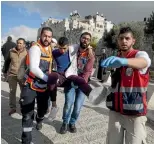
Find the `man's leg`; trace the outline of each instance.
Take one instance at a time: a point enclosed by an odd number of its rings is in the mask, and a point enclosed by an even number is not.
[[[146,116],[130,117],[132,116],[123,116],[125,117],[124,120],[125,125],[124,125],[126,128],[126,133],[125,144],[147,144],[146,141],[146,128],[145,124],[147,120]]]
[[[23,87],[21,94],[20,102],[21,106],[22,120],[22,144],[30,144],[32,141],[32,133],[31,135],[33,125],[34,113],[34,108],[35,102],[36,92],[32,90],[28,87]]]
[[[52,121],[56,118],[56,115],[58,111],[58,108],[56,103],[57,91],[57,86],[54,90],[50,91],[50,98],[52,103],[52,107],[48,107],[51,109],[49,110],[50,112],[48,119]]]
[[[36,129],[38,130],[42,129],[42,122],[47,111],[48,107],[49,92],[50,91],[47,91],[43,92],[37,92],[37,98],[36,96],[37,100],[37,108],[36,123],[37,121]]]
[[[72,111],[70,122],[69,121],[70,132],[75,133],[77,131],[75,125],[76,122],[79,116],[81,109],[81,108],[83,104],[85,99],[85,95],[84,94],[80,89],[76,89],[76,93],[74,105],[73,112]]]
[[[62,115],[63,122],[62,126],[60,130],[61,135],[62,134],[65,134],[67,131],[67,126],[69,122],[71,114],[73,103],[74,105],[75,95],[75,89],[70,87],[66,87],[64,90],[65,94],[65,103],[63,109],[63,117]]]
[[[10,110],[9,115],[10,115],[16,112],[16,94],[17,84],[18,80],[17,82],[17,76],[10,76],[8,77],[9,89],[10,87],[9,101]]]
[[[123,144],[124,134],[124,129],[121,124],[120,122],[121,120],[121,114],[113,111],[109,111],[109,117],[108,130],[106,142],[106,144]]]

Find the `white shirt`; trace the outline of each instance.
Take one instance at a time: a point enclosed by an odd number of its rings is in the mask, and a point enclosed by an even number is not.
[[[48,79],[48,76],[45,74],[43,72],[39,67],[40,62],[41,52],[40,48],[36,45],[34,46],[32,46],[29,51],[29,55],[30,65],[30,71],[37,77],[45,81],[46,83]],[[48,47],[44,48],[47,50],[48,50]]]
[[[145,60],[146,60],[148,65],[147,66],[147,67],[140,70],[141,75],[142,74],[145,74],[146,73],[148,68],[150,67],[151,63],[151,59],[150,59],[148,54],[146,54],[148,53],[144,51],[141,51],[137,52],[137,53],[135,57],[136,58],[145,58]]]

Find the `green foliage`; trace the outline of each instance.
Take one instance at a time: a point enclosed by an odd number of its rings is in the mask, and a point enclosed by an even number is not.
[[[151,78],[154,78],[154,71],[150,71],[149,73]]]
[[[144,34],[144,23],[142,22],[123,22],[125,23],[121,23],[118,25],[114,26],[112,30],[108,33],[106,33],[104,39],[105,45],[109,48],[110,48],[114,49],[118,47],[117,44],[117,38],[120,28],[129,26],[133,30],[135,39],[136,39],[136,42],[134,46],[135,49],[139,49],[142,48],[143,44]]]
[[[154,12],[152,12],[152,13],[148,19],[147,18],[146,24],[145,33],[148,34],[154,34]]]
[[[154,52],[154,41],[152,44],[152,49]]]
[[[93,37],[90,44],[95,50],[96,47],[98,42],[98,38],[97,37]]]

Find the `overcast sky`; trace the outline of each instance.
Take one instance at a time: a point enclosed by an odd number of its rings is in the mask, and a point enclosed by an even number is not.
[[[154,9],[154,1],[145,1],[147,2],[141,1],[131,1],[127,2],[117,1],[95,1],[97,2],[91,1],[64,1],[58,2],[50,1],[46,2],[44,1],[42,2],[12,2],[12,4],[16,5],[18,4],[25,7],[29,12],[29,13],[34,12],[38,12],[43,19],[44,19],[50,16],[52,17],[59,18],[67,17],[70,12],[74,10],[77,10],[81,15],[86,16],[84,15],[95,14],[96,12],[103,13],[105,17],[106,16],[107,19],[113,21],[114,23],[118,23],[122,21],[128,21],[137,20],[141,21],[145,18],[143,17],[148,17]]]
[[[149,17],[152,12],[153,10],[154,12],[154,1],[145,2],[141,1],[132,1],[126,2],[118,1],[120,2],[112,1],[114,2],[108,1],[96,1],[98,2],[90,1],[57,1],[59,2],[53,1],[46,1],[48,2],[43,1],[35,2],[36,1],[28,2],[15,2],[11,1],[9,2],[2,2],[2,35],[5,36],[12,33],[12,31],[16,31],[24,27],[30,30],[34,28],[35,30],[39,28],[41,23],[46,20],[50,17],[54,18],[61,19],[68,17],[69,17],[70,12],[74,11],[72,10],[77,10],[81,16],[92,15],[96,14],[98,12],[104,15],[107,19],[107,20],[111,21],[116,24],[120,22],[129,21],[143,21],[144,17]]]

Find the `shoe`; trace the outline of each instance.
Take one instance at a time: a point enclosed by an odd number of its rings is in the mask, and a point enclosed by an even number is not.
[[[67,125],[69,124],[65,124],[63,123],[60,129],[60,134],[66,134],[67,130]]]
[[[69,124],[69,128],[71,133],[76,133],[77,131],[75,124]]]
[[[48,107],[47,113],[43,116],[46,118],[48,118],[50,114],[50,109]]]
[[[48,120],[52,121],[56,118],[56,114],[57,114],[59,108],[57,107],[52,107],[50,113],[48,117]]]
[[[15,113],[16,113],[16,109],[11,109],[9,113],[9,117],[10,116]]]
[[[37,130],[41,130],[42,128],[42,122],[40,122],[36,124],[36,128]]]

